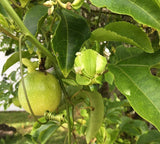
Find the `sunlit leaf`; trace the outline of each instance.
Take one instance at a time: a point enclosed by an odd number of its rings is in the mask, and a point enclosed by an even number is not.
[[[16,52],[12,54],[7,60],[3,66],[2,73],[2,74],[9,68],[17,62],[19,61],[19,52]],[[22,57],[24,58],[27,57],[25,58],[29,58],[32,56],[28,53],[30,52],[24,51],[26,52],[22,52]]]
[[[105,26],[105,28],[99,28],[92,32],[92,36],[91,38],[98,41],[116,41],[125,42],[136,46],[149,53],[153,53],[154,51],[153,49],[150,41],[146,34],[146,33],[136,26],[126,22],[113,22],[115,23],[111,23]]]
[[[91,0],[92,4],[93,4],[98,7],[106,7],[113,12],[120,14],[125,14],[133,17],[133,18],[139,22],[155,28],[160,30],[160,2],[157,0]]]
[[[34,129],[31,133],[34,141],[37,142],[42,142],[40,143],[45,144],[53,134],[59,127],[56,123],[52,122],[48,122],[47,124],[42,125],[36,129]]]
[[[160,121],[159,123],[160,115],[160,88],[159,90],[160,84],[160,80],[159,78],[152,75],[150,71],[150,67],[152,66],[160,63],[160,56],[158,51],[157,53],[151,54],[147,54],[145,53],[133,56],[134,57],[129,57],[125,59],[114,65],[114,64],[109,65],[109,69],[114,75],[116,87],[120,90],[120,92],[126,96],[130,104],[139,115],[153,124],[156,128],[160,130]]]

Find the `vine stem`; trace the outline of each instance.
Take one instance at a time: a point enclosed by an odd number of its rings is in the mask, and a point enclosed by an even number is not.
[[[0,25],[0,32],[4,33],[5,34],[15,40],[18,41],[19,39],[11,33],[5,29]]]
[[[54,56],[42,45],[39,42],[30,32],[25,26],[22,21],[11,6],[8,1],[9,0],[0,0],[1,5],[3,6],[10,16],[16,23],[18,25],[22,32],[25,36],[25,38],[29,40],[43,53],[51,59],[49,60],[51,60],[56,72],[56,74],[59,80],[60,84],[61,87],[65,97],[66,101],[66,106],[68,122],[68,144],[71,144],[71,124],[69,108],[69,104],[68,99],[69,101],[69,95],[67,93],[63,83],[61,79],[61,73],[59,72],[59,68],[57,64],[57,62],[55,56]]]
[[[68,99],[69,101],[69,97],[63,84],[62,80],[60,78],[60,85],[64,94],[65,98],[66,107],[68,122],[68,144],[71,144],[71,131],[72,133],[71,126],[71,121],[70,117],[69,104]]]

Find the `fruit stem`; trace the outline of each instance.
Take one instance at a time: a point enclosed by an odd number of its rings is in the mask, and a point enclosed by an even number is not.
[[[59,79],[59,82],[63,92],[65,98],[65,102],[67,114],[68,124],[68,144],[71,144],[71,131],[72,133],[71,124],[70,114],[69,107],[69,103],[68,99],[69,101],[69,96],[67,92],[61,79]]]
[[[28,73],[34,72],[36,68],[38,65],[38,64],[32,62],[28,59],[26,58],[22,58],[22,62],[27,68],[28,69]]]

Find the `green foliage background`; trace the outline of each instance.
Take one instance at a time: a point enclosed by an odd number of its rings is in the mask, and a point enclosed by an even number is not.
[[[96,142],[101,144],[122,143],[144,143],[159,142],[160,118],[160,95],[159,88],[160,84],[159,73],[160,54],[159,56],[160,6],[159,0],[135,0],[112,0],[108,1],[104,0],[95,0],[85,1],[80,9],[73,9],[69,10],[57,0],[52,14],[48,15],[48,7],[42,6],[45,1],[19,0],[14,0],[10,1],[0,0],[0,35],[1,41],[0,45],[1,49],[5,54],[10,56],[6,63],[4,64],[2,73],[4,74],[7,69],[14,64],[19,61],[19,47],[18,40],[23,33],[25,37],[22,42],[22,56],[29,59],[33,58],[38,61],[37,49],[42,57],[46,57],[46,63],[45,65],[47,69],[55,67],[52,73],[56,75],[60,82],[64,93],[64,100],[59,107],[58,112],[53,113],[51,117],[49,117],[50,121],[45,125],[39,125],[35,123],[33,130],[30,135],[30,140],[35,142],[39,141],[45,144],[58,128],[68,123],[67,129],[69,130],[68,139],[69,144],[71,141],[71,136],[74,143],[79,143],[76,137],[83,138],[86,134],[87,129],[90,116],[88,113],[92,113],[91,99],[86,96],[86,91],[90,94],[94,91],[98,92],[102,95],[104,103],[104,117],[103,124],[100,123],[101,127],[95,129],[99,132],[94,134],[90,140],[90,144]],[[104,72],[100,74],[102,79],[98,79],[98,83],[89,83],[94,80],[84,72],[80,66],[79,75],[88,77],[84,80],[86,80],[87,85],[78,85],[80,80],[76,79],[77,75],[74,65],[76,54],[90,48],[103,56],[107,58],[107,64]],[[0,99],[6,109],[12,102],[12,97],[17,97],[17,89],[20,78],[18,70],[11,73],[8,77],[4,77],[0,84]],[[93,57],[89,57],[89,59],[86,63],[92,62]],[[40,121],[44,120],[43,116]],[[109,52],[105,52],[107,48]],[[95,103],[95,108],[98,107]],[[56,115],[54,119],[53,115]]]

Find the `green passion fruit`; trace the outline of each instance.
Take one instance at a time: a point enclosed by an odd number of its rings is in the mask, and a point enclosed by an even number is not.
[[[18,97],[19,96],[16,96],[12,98],[12,101],[15,106],[20,107],[21,107]]]
[[[24,81],[27,93],[28,98],[32,109],[35,115],[40,116],[44,115],[44,112],[47,110],[51,112],[55,111],[57,108],[60,102],[62,94],[60,86],[58,81],[52,74],[44,72],[36,71],[32,71],[34,72],[29,73],[24,77]],[[31,113],[27,102],[22,84],[22,82],[20,82],[18,90],[18,95],[19,101],[21,105],[27,112]]]

